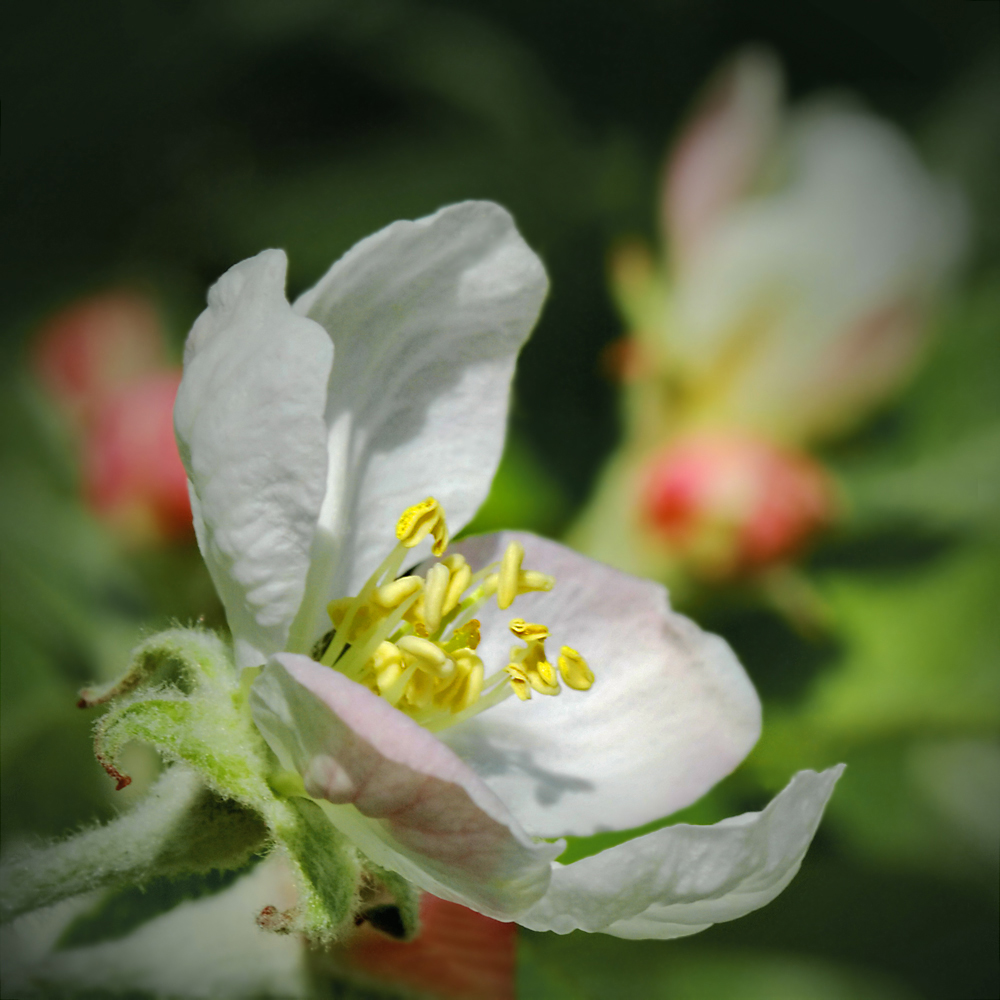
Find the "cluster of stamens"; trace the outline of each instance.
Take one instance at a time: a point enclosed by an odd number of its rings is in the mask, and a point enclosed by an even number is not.
[[[525,645],[513,646],[507,665],[489,675],[476,651],[480,642],[480,624],[473,614],[494,595],[501,610],[509,608],[521,593],[552,590],[554,577],[523,568],[524,549],[516,540],[508,545],[500,561],[475,573],[461,554],[444,555],[448,539],[444,513],[432,497],[406,510],[396,525],[398,545],[355,597],[333,600],[327,608],[334,627],[313,652],[316,658],[372,690],[428,728],[436,730],[470,717],[513,694],[526,701],[533,691],[547,696],[561,693],[555,668],[547,661],[544,645],[549,633],[545,626],[514,618],[509,629]],[[556,663],[564,684],[578,690],[588,690],[595,679],[583,656],[564,645]],[[441,558],[422,575],[397,576],[407,552],[430,534],[433,538],[433,554]]]

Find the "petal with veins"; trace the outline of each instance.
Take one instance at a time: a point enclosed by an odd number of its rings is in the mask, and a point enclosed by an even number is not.
[[[209,292],[209,305],[194,324],[185,349],[185,369],[175,407],[175,429],[190,483],[199,545],[224,604],[241,666],[263,663],[269,654],[283,648],[304,591],[311,547],[326,483],[327,451],[323,415],[334,348],[320,325],[293,312],[284,295],[286,259],[282,251],[268,250],[229,269]]]
[[[681,809],[701,796],[745,757],[760,733],[760,704],[753,686],[728,645],[670,609],[664,587],[626,575],[550,541],[522,533],[503,533],[465,541],[456,546],[475,568],[498,559],[509,540],[518,539],[525,548],[524,566],[556,576],[556,587],[549,593],[528,593],[517,598],[516,615],[549,626],[553,648],[566,643],[585,657],[596,678],[590,691],[563,690],[560,695],[522,703],[510,699],[440,735],[479,774],[532,836],[552,837],[634,827]],[[499,612],[493,603],[476,612],[482,623],[482,642],[477,651],[490,670],[504,665],[512,641],[506,627],[512,612]]]
[[[510,382],[518,352],[535,322],[548,287],[543,265],[519,235],[508,212],[488,202],[469,202],[448,207],[423,220],[398,222],[360,242],[341,259],[316,286],[297,300],[294,309],[324,325],[338,348],[326,414],[330,457],[328,486],[317,537],[308,600],[295,627],[291,649],[305,653],[327,626],[323,610],[327,600],[356,590],[383,558],[386,539],[401,511],[432,493],[446,509],[450,528],[456,531],[472,517],[488,492],[503,446]]]
[[[561,852],[565,844],[534,844],[490,790],[440,741],[378,696],[336,672],[297,654],[278,654],[254,683],[251,702],[255,721],[284,767],[302,774],[307,792],[322,803],[329,817],[370,859],[403,875],[423,889],[499,919],[511,919],[542,896],[548,884],[551,860]]]
[[[673,938],[695,933],[717,922],[734,919],[762,906],[779,894],[796,874],[844,765],[839,765],[820,773],[802,770],[761,813],[749,813],[709,826],[678,825],[667,827],[566,866],[555,864],[548,894],[517,921],[528,928],[566,933],[579,928],[632,939]]]

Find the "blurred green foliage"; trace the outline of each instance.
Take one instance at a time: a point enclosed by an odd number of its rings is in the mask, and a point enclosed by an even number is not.
[[[765,737],[742,769],[677,819],[705,823],[762,803],[797,767],[850,764],[801,876],[767,909],[684,942],[624,942],[600,936],[522,934],[519,989],[525,998],[669,997],[684,1000],[975,998],[996,995],[1000,676],[1000,227],[1000,6],[992,0],[836,0],[555,2],[416,3],[407,0],[181,3],[59,0],[13,8],[7,17],[2,320],[0,539],[2,546],[2,758],[4,835],[51,834],[114,810],[109,784],[89,754],[89,714],[74,708],[74,691],[86,680],[115,673],[140,635],[176,620],[220,624],[219,608],[193,548],[130,553],[83,509],[68,439],[23,371],[23,348],[46,313],[81,294],[122,283],[150,291],[162,306],[178,348],[210,282],[234,262],[272,244],[289,249],[293,295],[360,237],[397,218],[421,216],[450,201],[483,196],[504,202],[549,266],[553,293],[518,371],[510,446],[476,530],[507,526],[558,534],[574,514],[617,434],[614,388],[599,374],[600,349],[621,333],[604,287],[604,254],[612,239],[630,231],[652,236],[659,164],[668,139],[702,81],[736,44],[769,42],[786,62],[793,94],[846,86],[919,135],[930,157],[966,185],[977,230],[966,281],[940,318],[927,362],[908,392],[860,432],[827,450],[849,502],[850,519],[812,555],[805,572],[830,611],[830,634],[808,640],[743,595],[716,595],[698,608],[699,619],[731,640],[765,698]],[[607,844],[572,844],[568,861]]]

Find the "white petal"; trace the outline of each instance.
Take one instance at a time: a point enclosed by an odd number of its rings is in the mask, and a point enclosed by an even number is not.
[[[709,826],[678,825],[667,827],[566,866],[555,864],[548,894],[517,922],[533,929],[567,933],[576,929],[599,931],[627,938],[672,938],[698,932],[717,922],[734,919],[762,906],[779,894],[796,874],[844,765],[839,765],[820,773],[802,770],[761,813],[749,813]]]
[[[670,609],[665,589],[658,584],[634,578],[552,542],[524,533],[504,533],[470,540],[457,546],[475,567],[498,558],[509,540],[516,538],[525,546],[524,566],[556,576],[553,592],[521,595],[510,610],[500,613],[493,602],[476,613],[483,625],[483,640],[478,650],[489,671],[503,668],[515,643],[506,626],[513,616],[548,625],[552,636],[546,647],[554,664],[562,643],[584,655],[597,679],[588,692],[565,689],[556,697],[536,695],[526,703],[511,698],[441,736],[481,776],[532,835],[547,837],[629,828],[674,812],[697,799],[744,758],[760,734],[760,705],[754,688],[728,645]]]
[[[319,325],[294,313],[284,296],[286,261],[283,251],[266,251],[231,268],[209,292],[209,305],[194,324],[185,349],[185,368],[175,407],[175,424],[179,446],[189,476],[199,545],[224,604],[241,666],[263,663],[269,654],[283,648],[304,591],[310,550],[325,489],[327,468],[326,435],[323,417],[333,352],[329,337]]]
[[[404,509],[432,494],[443,504],[452,532],[467,523],[486,496],[499,460],[505,434],[509,389],[517,354],[535,322],[548,287],[541,262],[520,237],[508,212],[486,201],[453,205],[421,221],[399,221],[359,243],[331,268],[318,285],[295,302],[295,310],[320,322],[330,333],[337,351],[326,418],[329,430],[329,480],[310,580],[310,602],[295,630],[294,650],[305,652],[328,625],[322,612],[327,600],[355,591],[394,545],[394,524]]]
[[[320,801],[331,820],[375,862],[398,872],[424,890],[500,919],[510,919],[545,894],[552,860],[565,844],[534,844],[486,786],[446,746],[384,700],[335,671],[296,654],[278,654],[253,685],[251,701],[255,721],[284,767],[299,771],[309,794]]]

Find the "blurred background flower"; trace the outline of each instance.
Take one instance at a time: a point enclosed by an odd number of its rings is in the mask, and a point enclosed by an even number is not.
[[[601,522],[602,556],[678,582],[675,597],[737,649],[765,700],[764,740],[738,773],[678,818],[701,823],[762,805],[796,768],[850,762],[816,844],[795,883],[764,911],[683,942],[651,943],[518,932],[516,982],[524,998],[925,998],[997,996],[1000,598],[1000,72],[996,3],[934,0],[778,0],[595,4],[379,1],[355,7],[310,0],[182,5],[60,1],[15,7],[8,16],[0,441],[3,838],[54,834],[113,811],[144,782],[116,794],[90,753],[91,713],[74,708],[77,687],[118,673],[138,638],[175,620],[221,626],[222,616],[180,514],[161,446],[170,372],[209,283],[233,263],[271,245],[290,251],[292,296],[365,233],[466,197],[492,197],[508,207],[550,271],[553,293],[520,367],[508,452],[477,527],[522,527],[554,536]],[[194,900],[153,885],[93,947],[141,957],[141,941],[231,927],[224,892]],[[287,994],[286,964],[319,995],[352,995],[331,977],[330,958],[242,943],[231,952],[261,993]],[[70,940],[62,947],[67,969],[98,959]],[[607,847],[601,836],[571,844],[566,861]],[[400,992],[365,972],[360,996]],[[611,499],[632,517],[598,517]],[[253,895],[249,877],[231,890]]]
[[[120,292],[91,297],[70,306],[45,323],[31,346],[34,372],[50,401],[61,415],[78,456],[81,491],[87,506],[125,541],[137,546],[194,539],[186,476],[173,435],[173,407],[181,375],[180,366],[169,364],[166,338],[153,304],[139,295]]]
[[[855,427],[912,375],[922,355],[936,298],[965,245],[965,211],[957,191],[928,175],[906,138],[885,120],[851,107],[847,99],[816,98],[791,113],[783,111],[781,72],[772,56],[754,48],[738,55],[713,83],[668,156],[660,194],[661,260],[640,241],[625,242],[611,252],[611,286],[630,333],[617,348],[624,394],[625,435],[573,537],[579,547],[615,565],[682,583],[683,572],[716,580],[760,572],[797,556],[811,536],[839,515],[834,485],[804,448]]]

